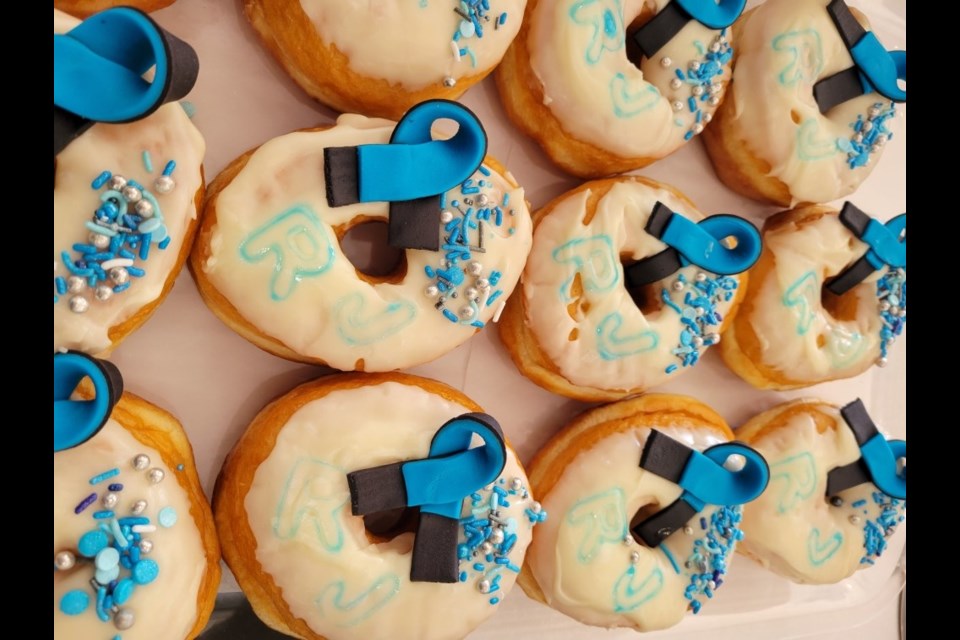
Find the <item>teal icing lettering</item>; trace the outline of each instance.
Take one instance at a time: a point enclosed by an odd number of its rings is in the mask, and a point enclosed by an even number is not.
[[[820,124],[816,119],[810,118],[802,123],[797,131],[797,154],[800,159],[806,161],[816,161],[831,157],[841,151],[836,139],[820,137]]]
[[[344,470],[317,459],[301,458],[294,465],[284,486],[273,523],[273,531],[278,538],[291,539],[297,536],[304,521],[313,525],[312,532],[320,544],[329,552],[338,553],[344,544],[344,534],[339,521],[339,517],[347,502],[348,494],[344,479]]]
[[[809,330],[815,317],[815,301],[819,300],[820,290],[818,278],[814,271],[811,270],[805,273],[784,292],[782,302],[787,308],[793,308],[796,316],[796,334],[803,336]]]
[[[769,490],[773,491],[775,486],[779,486],[777,509],[779,513],[784,513],[793,508],[798,502],[810,497],[816,489],[816,465],[813,455],[809,452],[803,452],[780,461],[770,466]]]
[[[619,488],[614,488],[580,500],[567,512],[566,521],[575,528],[583,530],[578,550],[578,558],[581,563],[587,564],[593,561],[600,547],[605,543],[621,544],[628,533],[623,491]]]
[[[309,206],[301,204],[294,206],[273,218],[249,234],[239,245],[239,251],[242,259],[251,264],[260,262],[273,253],[274,265],[270,283],[270,295],[273,300],[282,301],[289,297],[303,278],[316,277],[327,271],[333,262],[335,255],[333,245],[326,230],[314,211]]]
[[[775,37],[772,42],[772,47],[775,51],[787,54],[790,62],[778,73],[778,82],[783,86],[793,86],[800,82],[812,86],[818,79],[823,68],[823,56],[822,45],[819,33],[814,28],[783,33]]]
[[[611,98],[614,114],[620,118],[630,118],[651,108],[657,104],[661,96],[659,90],[653,85],[642,79],[632,81],[627,79],[624,74],[618,72],[611,78],[610,87]]]
[[[637,584],[635,584],[638,576],[636,566],[631,565],[615,584],[613,590],[614,611],[620,613],[633,611],[659,594],[663,587],[664,580],[662,570],[656,566],[650,573]]]
[[[659,342],[659,337],[656,331],[645,329],[631,335],[619,335],[623,320],[622,314],[617,310],[608,315],[601,321],[596,330],[597,336],[597,350],[602,359],[609,361],[642,353],[656,348]]]
[[[834,325],[825,337],[827,352],[834,368],[839,369],[843,368],[854,362],[864,351],[866,347],[866,342],[858,331],[850,331],[839,325]]]
[[[360,292],[354,292],[342,298],[336,303],[335,314],[338,324],[338,333],[345,342],[352,346],[359,346],[373,344],[399,331],[412,322],[416,314],[416,309],[413,304],[407,301],[397,301],[386,303],[378,310],[370,312],[366,311],[366,299]]]
[[[316,599],[315,603],[322,617],[331,621],[335,626],[343,628],[355,626],[369,618],[385,606],[400,591],[400,580],[395,574],[387,573],[376,579],[372,585],[352,599],[345,601],[346,585],[344,580],[336,580],[327,585]]]
[[[843,537],[839,531],[835,532],[824,541],[821,542],[821,531],[817,528],[813,528],[810,533],[808,539],[808,554],[811,565],[815,566],[820,566],[832,558],[842,545]]]
[[[610,237],[604,234],[583,238],[576,238],[556,248],[552,253],[553,260],[559,264],[573,264],[574,272],[560,287],[561,299],[568,301],[572,300],[571,286],[577,273],[581,274],[581,283],[585,291],[602,293],[610,290],[618,283],[620,278],[618,258],[614,251],[613,243]]]
[[[577,24],[589,27],[593,29],[591,40],[585,52],[585,58],[589,64],[596,64],[605,50],[613,52],[620,50],[625,45],[625,29],[623,23],[623,11],[619,0],[580,0],[572,5],[569,11],[570,18]]]

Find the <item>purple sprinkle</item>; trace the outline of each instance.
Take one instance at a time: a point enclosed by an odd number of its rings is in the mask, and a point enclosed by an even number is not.
[[[79,514],[89,507],[94,502],[96,501],[97,497],[97,493],[92,493],[88,496],[76,506],[74,510],[75,514]]]
[[[116,483],[114,484],[110,484],[108,488],[110,492],[122,491],[124,486],[123,484]]]

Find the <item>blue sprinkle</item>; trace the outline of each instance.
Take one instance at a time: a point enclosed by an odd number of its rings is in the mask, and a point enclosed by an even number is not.
[[[123,605],[132,595],[136,587],[136,585],[133,580],[127,578],[119,581],[112,594],[114,601],[117,605]]]
[[[96,606],[96,612],[99,619],[103,622],[107,622],[111,619],[104,609],[104,606],[106,593],[106,589],[102,586],[97,589]]]
[[[865,499],[861,499],[856,501],[852,503],[851,507],[857,508],[861,507],[867,504],[867,502]]]
[[[145,275],[145,271],[136,267],[130,266],[126,268],[130,275],[136,277],[142,277]]]
[[[447,309],[443,309],[443,315],[449,320],[454,323],[458,322],[457,316],[454,313]]]
[[[84,612],[89,607],[89,596],[85,591],[79,590],[71,590],[64,595],[60,602],[60,611],[67,615],[78,615]]]
[[[160,250],[165,250],[170,243],[171,239],[169,235],[165,238],[157,245]]]
[[[149,173],[153,173],[153,165],[150,153],[146,149],[142,153],[142,160],[145,170]]]
[[[696,101],[694,97],[690,97],[689,99],[688,97],[688,106],[691,113],[696,111],[697,110],[696,105]]]
[[[160,510],[157,517],[160,525],[165,528],[171,528],[177,521],[177,513],[175,509],[169,505]]]
[[[164,176],[171,176],[174,171],[176,167],[176,162],[173,160],[171,160],[166,163],[163,173]]]
[[[480,165],[479,170],[484,176],[490,176],[491,174],[490,170],[486,167],[482,165]]]
[[[67,284],[65,280],[62,276],[55,277],[55,284],[57,292],[61,295],[65,294],[67,291]]]
[[[495,605],[499,603],[500,601],[501,600],[497,597],[494,597],[489,600],[489,601],[491,605]]]
[[[112,176],[109,171],[103,171],[91,184],[92,189],[97,190],[101,188]]]
[[[477,571],[483,571],[485,567],[482,563],[474,563],[473,568]]]
[[[502,295],[503,291],[501,290],[497,290],[489,297],[486,303],[486,306],[490,306]]]
[[[94,513],[93,516],[96,519],[105,519],[114,517],[114,512],[110,510],[102,510]]]
[[[151,523],[148,517],[126,517],[119,519],[119,524],[123,526],[128,526],[143,525]]]
[[[466,571],[464,571],[460,573],[459,578],[460,582],[466,582],[468,575]]]
[[[113,289],[114,293],[119,293],[129,288],[130,284],[130,282],[129,281],[119,285],[116,285]]]
[[[95,485],[103,481],[116,476],[119,475],[120,471],[118,467],[113,469],[109,470],[90,478],[89,483],[91,485]]]
[[[138,584],[143,585],[148,584],[155,580],[159,572],[158,564],[151,559],[143,559],[134,566],[131,573],[134,581]]]
[[[665,372],[669,374],[675,372],[678,368],[676,364],[671,364],[666,367]]]

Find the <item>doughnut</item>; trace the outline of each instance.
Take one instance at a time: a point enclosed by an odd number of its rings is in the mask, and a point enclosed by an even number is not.
[[[732,441],[733,433],[717,412],[687,396],[651,394],[588,410],[572,421],[540,450],[529,467],[532,490],[552,517],[536,528],[519,583],[528,596],[586,624],[604,627],[631,627],[639,631],[662,629],[679,623],[689,609],[696,614],[726,578],[733,552],[740,538],[741,505],[762,493],[769,479],[766,463],[753,449]],[[727,470],[732,455],[744,457],[739,471]]]
[[[201,633],[213,609],[220,580],[220,551],[210,507],[202,491],[188,438],[175,416],[136,396],[122,391],[122,382],[114,366],[77,352],[54,354],[54,638],[134,638],[146,640],[188,640]],[[70,394],[84,376],[94,381],[80,385],[77,396]]]
[[[705,218],[685,196],[671,187],[646,178],[631,176],[589,182],[553,200],[535,214],[534,245],[522,277],[522,293],[509,301],[499,325],[500,335],[520,371],[535,383],[558,394],[586,401],[609,401],[638,393],[674,378],[698,362],[708,347],[718,342],[739,302],[747,270],[760,254],[760,233],[749,223],[735,216],[718,215]],[[740,241],[735,250],[718,243],[730,234]]]
[[[884,367],[896,337],[902,333],[906,319],[906,254],[905,213],[884,224],[846,202],[841,212],[823,205],[809,205],[775,215],[766,221],[763,232],[763,253],[751,273],[744,300],[719,348],[724,361],[735,373],[757,388],[791,389],[858,375],[876,364]]]
[[[731,91],[702,137],[718,177],[731,189],[750,198],[792,208],[799,203],[823,203],[842,198],[854,192],[876,165],[887,142],[892,138],[896,103],[906,102],[906,93],[896,81],[906,79],[906,51],[884,51],[864,16],[839,0],[770,0],[743,15],[732,28],[737,48]]]
[[[107,353],[145,322],[169,292],[189,252],[204,191],[202,164],[206,143],[179,103],[161,103],[182,97],[196,80],[196,55],[190,47],[161,29],[143,13],[130,8],[110,9],[83,23],[54,10],[54,351],[71,349],[93,354]],[[141,81],[137,46],[147,43],[154,47],[152,60],[168,69],[166,87]],[[102,57],[90,47],[119,32],[125,33],[131,50],[108,52],[114,57]],[[120,82],[121,69],[130,73],[129,83]],[[127,91],[134,86],[142,95]]]
[[[796,582],[812,584],[835,583],[873,565],[889,545],[887,541],[905,518],[906,466],[906,442],[884,439],[859,399],[841,408],[817,400],[799,400],[782,404],[751,419],[736,432],[738,436],[762,453],[770,464],[770,483],[765,493],[744,508],[742,527],[746,537],[739,550],[773,571]]]
[[[745,0],[646,0],[530,0],[521,30],[495,74],[501,100],[511,121],[541,146],[553,162],[568,173],[585,178],[601,177],[641,168],[673,152],[704,130],[723,99],[730,76],[730,62],[734,52],[728,28],[744,8]]]
[[[522,189],[494,159],[483,157],[487,139],[474,115],[458,103],[436,100],[419,104],[398,123],[343,114],[334,126],[296,132],[276,138],[234,160],[211,184],[190,266],[205,303],[230,327],[262,349],[285,358],[347,370],[382,371],[413,366],[441,356],[468,339],[494,317],[515,286],[531,246],[532,225]],[[390,245],[404,250],[397,268],[382,277],[358,271],[343,252],[340,241],[353,226],[373,221],[388,224]],[[437,118],[457,119],[461,127],[452,139],[430,142],[430,124]]]
[[[382,0],[372,3],[331,0],[244,0],[244,12],[265,46],[297,84],[313,98],[341,112],[396,119],[414,105],[430,98],[456,99],[491,72],[500,61],[520,27],[526,0],[465,0],[451,3],[434,0]]]
[[[177,0],[54,0],[54,7],[79,18],[85,18],[91,15],[116,6],[130,6],[145,11],[152,12],[166,7],[172,4]]]
[[[226,460],[217,483],[213,509],[226,560],[257,615],[272,628],[299,638],[419,638],[426,640],[462,638],[497,610],[517,579],[534,526],[548,517],[528,492],[525,471],[504,439],[498,424],[467,397],[442,383],[405,374],[339,374],[302,385],[271,403],[257,415]]]

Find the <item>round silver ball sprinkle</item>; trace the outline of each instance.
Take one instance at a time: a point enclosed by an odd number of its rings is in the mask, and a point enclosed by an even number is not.
[[[150,464],[150,458],[145,454],[139,454],[134,457],[132,462],[134,469],[139,470],[145,470]]]
[[[684,283],[679,280],[677,280],[673,282],[671,286],[674,291],[682,291],[685,287]]]
[[[148,473],[148,478],[152,484],[159,484],[164,478],[165,474],[163,470],[159,468],[152,468]]]
[[[879,303],[879,308],[881,312],[890,310],[891,305],[888,301],[884,300]]]
[[[708,279],[706,274],[702,272],[698,272],[695,276],[695,280],[698,282],[704,282]]]
[[[858,143],[862,143],[863,139],[863,135],[860,133],[856,133],[853,138],[854,142]]]
[[[113,509],[116,505],[119,499],[118,495],[115,493],[106,493],[101,500],[103,507],[107,509]]]
[[[440,216],[441,223],[445,224],[450,222],[453,218],[453,213],[449,210],[442,210]]]
[[[476,299],[478,296],[478,290],[473,287],[469,287],[463,292],[467,299],[472,300]]]
[[[466,270],[468,274],[475,276],[479,276],[483,270],[483,265],[479,262],[474,261],[469,263]]]
[[[710,49],[711,52],[716,53],[720,51],[720,43],[715,41],[711,44]]]
[[[702,133],[703,129],[704,128],[702,123],[695,123],[692,128],[692,130],[695,135],[700,135],[698,134]]]
[[[142,554],[148,554],[152,552],[153,548],[153,541],[146,539],[142,539],[139,543],[139,547]]]
[[[899,306],[895,305],[891,305],[890,309],[889,310],[890,314],[896,317],[900,315],[901,313],[901,309]]]
[[[702,85],[696,85],[695,87],[694,85],[692,92],[694,96],[699,96],[703,95],[704,91],[704,89]]]
[[[127,184],[127,180],[123,176],[119,175],[113,175],[109,181],[107,182],[107,186],[109,190],[119,191],[124,188]]]
[[[714,83],[709,86],[709,91],[711,95],[715,95],[720,93],[722,89],[722,84],[718,83]]]
[[[639,562],[640,558],[640,553],[635,550],[630,552],[630,560],[631,564],[636,564]]]
[[[676,112],[680,112],[683,108],[683,102],[679,101],[674,101],[672,104],[672,109]]]
[[[134,624],[135,620],[135,616],[132,610],[128,608],[122,608],[114,615],[114,625],[119,630],[125,630],[131,628]]]
[[[697,348],[698,348],[702,347],[704,343],[704,339],[702,337],[698,336],[693,336],[692,341],[692,345]]]
[[[882,357],[878,358],[876,362],[877,366],[881,367],[882,368],[886,366],[889,360],[885,357],[881,356]]]
[[[136,213],[145,218],[151,218],[154,214],[154,208],[152,204],[146,199],[142,199],[136,203],[135,208]]]
[[[88,239],[91,244],[98,249],[105,249],[109,247],[110,243],[110,238],[106,235],[95,233],[90,233]]]
[[[538,502],[534,501],[531,505],[530,508],[533,513],[540,513],[542,510],[542,505]]]
[[[523,485],[522,479],[518,477],[515,477],[511,479],[510,485],[512,490],[516,491],[520,491]]]
[[[708,112],[703,114],[703,122],[705,123],[709,123],[711,122],[713,118],[713,114]]]
[[[475,201],[478,206],[483,207],[489,203],[489,199],[487,195],[482,193],[477,195]]]
[[[491,531],[491,533],[488,538],[491,543],[495,545],[503,542],[505,536],[503,530],[496,528]]]
[[[662,67],[667,68],[671,67],[673,62],[671,58],[667,56],[665,56],[660,59],[660,63]]]
[[[60,571],[68,570],[74,567],[76,563],[76,558],[72,552],[65,550],[57,553],[55,556],[55,567]]]
[[[123,267],[112,267],[108,273],[111,280],[116,284],[121,285],[129,281],[129,272]]]
[[[127,185],[122,189],[121,193],[124,198],[127,202],[134,203],[139,202],[142,198],[142,192],[137,188],[131,185]]]
[[[133,505],[131,509],[132,513],[136,515],[140,514],[147,508],[148,504],[146,500],[138,499]]]
[[[491,553],[493,550],[493,546],[490,542],[484,541],[480,546],[481,553],[485,555]]]
[[[882,147],[886,144],[887,140],[887,138],[883,136],[879,136],[876,140],[875,139],[874,146],[878,147]]]
[[[427,297],[434,298],[439,295],[439,290],[437,286],[431,285],[425,288],[424,293]]]
[[[719,96],[714,95],[710,97],[709,102],[710,106],[715,106],[719,105],[720,100]]]
[[[459,315],[462,319],[467,320],[471,319],[475,316],[475,312],[472,306],[464,306],[459,309]]]
[[[862,130],[864,132],[868,132],[873,129],[873,124],[871,121],[867,120],[862,123],[861,131]]]
[[[830,500],[831,505],[835,507],[839,507],[843,506],[844,502],[843,499],[838,496],[833,496]]]
[[[860,517],[856,515],[852,515],[849,519],[850,523],[856,525],[860,523],[861,521]]]
[[[87,311],[89,307],[89,303],[87,299],[82,296],[77,295],[70,298],[69,305],[71,311],[75,313],[83,313]]]
[[[477,588],[480,592],[485,594],[490,592],[491,586],[491,582],[487,579],[481,579],[477,584]]]
[[[176,184],[173,178],[169,176],[161,175],[154,182],[154,186],[157,192],[161,194],[167,194],[175,188]]]
[[[693,535],[694,532],[692,527],[688,525],[683,527],[683,530],[684,534],[689,535]]]
[[[443,79],[443,85],[446,87],[451,88],[455,86],[456,84],[456,79],[450,76],[448,76]]]
[[[70,276],[67,280],[67,286],[68,292],[73,293],[78,293],[83,291],[86,287],[86,280],[79,276]]]
[[[679,78],[675,78],[671,81],[670,85],[672,89],[676,90],[681,88],[683,84],[683,83]]]
[[[689,69],[694,71],[699,70],[699,69],[701,65],[699,61],[693,60],[689,65]]]
[[[485,291],[491,286],[488,280],[484,278],[478,278],[476,282],[477,288],[481,291]]]
[[[721,340],[720,334],[716,333],[710,333],[705,336],[705,340],[711,345],[718,344]]]
[[[96,298],[101,302],[109,300],[113,294],[113,290],[110,286],[104,285],[99,285],[96,290],[95,293]]]

